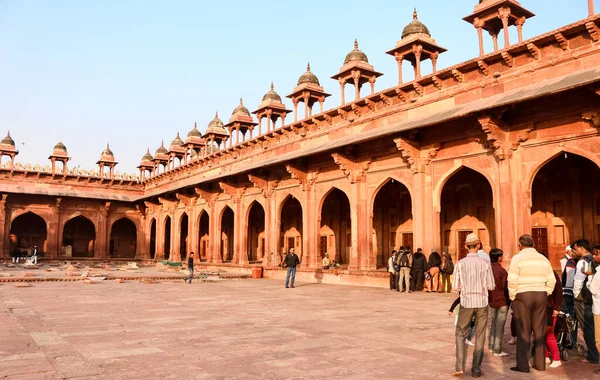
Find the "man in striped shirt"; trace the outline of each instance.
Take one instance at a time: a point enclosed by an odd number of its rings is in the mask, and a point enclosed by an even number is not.
[[[472,319],[475,315],[475,337],[476,341],[471,370],[473,377],[482,377],[481,366],[483,358],[488,312],[488,291],[495,289],[495,283],[490,263],[477,255],[480,240],[476,234],[471,233],[466,238],[465,243],[468,253],[466,257],[458,261],[454,270],[452,287],[460,294],[460,309],[455,331],[456,343],[456,362],[454,376],[460,376],[464,375],[465,351],[465,339]]]
[[[533,331],[535,352],[534,356],[533,367],[539,371],[545,371],[545,339],[547,320],[547,298],[554,290],[556,279],[551,265],[547,258],[537,252],[531,235],[524,235],[519,238],[519,252],[511,260],[508,276],[508,284],[509,296],[512,301],[513,313],[516,322],[517,340],[516,366],[509,369],[520,372],[529,372],[530,337]]]

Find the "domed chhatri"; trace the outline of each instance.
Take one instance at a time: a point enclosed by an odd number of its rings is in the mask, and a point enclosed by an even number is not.
[[[100,161],[109,161],[111,162],[115,160],[113,152],[110,150],[109,146],[108,142],[106,147],[102,152],[100,157]]]
[[[249,111],[243,104],[242,98],[240,98],[240,102],[238,106],[232,111],[232,117],[235,116],[245,116],[249,117],[251,116]]]
[[[270,89],[263,97],[261,102],[261,106],[262,104],[271,103],[282,103],[282,99],[281,98],[274,90],[274,86],[273,82],[271,82]]]
[[[368,58],[365,53],[358,49],[358,43],[357,39],[355,39],[354,44],[354,48],[351,52],[347,54],[344,61],[344,65],[347,64],[352,61],[357,61],[361,62],[368,63]]]
[[[151,162],[153,160],[153,156],[150,154],[149,147],[146,152],[143,156],[141,160],[141,162]]]
[[[411,35],[419,34],[423,34],[432,37],[427,27],[422,23],[418,19],[417,11],[415,7],[413,14],[413,21],[408,24],[404,29],[402,33],[402,37],[403,39]]]
[[[218,113],[219,112],[216,112],[214,117],[209,124],[203,137],[208,135],[210,134],[225,135],[230,136],[227,132],[224,127],[224,123],[220,120]]]
[[[184,142],[183,141],[180,137],[179,132],[177,132],[175,139],[173,139],[170,145],[172,147],[178,147],[183,146]]]
[[[65,145],[61,142],[59,142],[54,146],[53,151],[56,152],[61,152],[66,154],[67,153],[67,149]]]
[[[167,150],[164,145],[164,141],[165,140],[161,141],[161,145],[157,149],[155,152],[155,156],[159,155],[163,155],[167,154]]]
[[[306,71],[303,75],[302,74],[298,80],[297,85],[300,85],[305,83],[310,84],[315,84],[319,86],[320,86],[320,83],[316,75],[311,72],[310,69],[310,62],[309,64],[308,62]]]
[[[189,138],[193,137],[200,138],[203,136],[197,128],[197,124],[195,121],[193,129],[187,134],[188,139]]]
[[[8,132],[6,137],[4,138],[0,141],[0,145],[5,146],[11,147],[15,147],[15,143],[10,134],[10,132]]]

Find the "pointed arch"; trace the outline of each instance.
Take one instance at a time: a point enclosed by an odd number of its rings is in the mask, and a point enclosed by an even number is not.
[[[438,180],[433,192],[434,210],[439,211],[442,190],[449,179],[463,168],[469,169],[484,177],[487,181],[492,189],[493,199],[497,199],[496,192],[496,183],[493,177],[486,171],[482,171],[478,169],[467,163],[461,162],[449,170],[443,175]]]
[[[248,262],[254,262],[261,261],[265,256],[265,243],[266,215],[264,207],[261,203],[256,200],[254,200],[248,208],[247,215],[246,231],[247,239],[247,246]]]
[[[208,211],[202,208],[198,217],[198,245],[197,249],[199,258],[202,262],[208,260],[209,244],[210,217]]]
[[[286,252],[293,248],[302,259],[302,243],[303,221],[303,212],[302,205],[299,199],[291,194],[288,194],[281,203],[278,211],[279,221],[279,232],[280,236],[279,253]]]
[[[189,237],[189,219],[188,215],[185,211],[179,218],[179,244],[180,252],[179,252],[181,260],[186,260],[187,255],[189,252],[188,248],[189,244],[188,245]]]
[[[93,257],[95,250],[96,229],[94,223],[89,219],[77,212],[76,215],[64,223],[62,245],[65,249],[65,253],[70,250],[72,256],[77,257]]]
[[[380,183],[375,189],[371,195],[370,200],[370,204],[373,204],[376,197],[379,192],[384,186],[390,182],[397,182],[404,186],[407,190],[409,195],[410,195],[411,199],[413,198],[412,189],[409,183],[408,183],[404,180],[399,178],[399,177],[392,175],[390,175],[382,181]]]
[[[350,202],[348,195],[343,191],[336,187],[332,187],[321,200],[318,214],[320,223],[319,228],[318,252],[321,258],[324,258],[327,252],[329,259],[334,261],[335,263],[348,265],[350,261],[350,254],[352,246],[351,227]]]
[[[9,244],[9,248],[12,252],[16,247],[20,250],[30,250],[34,247],[37,246],[40,251],[45,252],[47,243],[47,223],[45,219],[39,215],[30,211],[28,211],[13,217],[10,225]]]
[[[149,250],[151,259],[154,260],[156,255],[157,233],[157,222],[155,218],[151,218],[150,221],[150,245]]]
[[[172,220],[170,216],[166,216],[163,222],[164,224],[163,223],[164,228],[163,229],[164,233],[163,240],[164,244],[163,245],[163,250],[164,258],[165,260],[169,260],[171,256],[170,254],[171,252],[171,236],[172,224]]]
[[[109,253],[110,257],[119,258],[135,258],[136,254],[137,229],[135,223],[130,219],[126,217],[122,217],[114,222],[111,227],[110,236]]]
[[[220,217],[220,226],[221,256],[223,262],[229,262],[233,260],[234,250],[234,236],[235,214],[232,208],[227,205],[221,210]]]

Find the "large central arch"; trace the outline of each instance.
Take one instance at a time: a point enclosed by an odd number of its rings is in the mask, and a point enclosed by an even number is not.
[[[280,259],[283,252],[287,253],[291,248],[295,249],[297,255],[302,258],[302,242],[303,220],[302,207],[299,201],[292,195],[288,195],[281,205],[280,216],[280,251],[278,252]]]
[[[124,217],[113,223],[111,228],[109,252],[110,257],[119,258],[135,258],[136,254],[136,246],[137,232],[135,223]]]
[[[264,209],[260,203],[255,200],[251,205],[248,213],[247,232],[247,244],[248,260],[251,262],[261,261],[265,255],[265,213]]]
[[[560,260],[564,255],[566,245],[577,239],[585,238],[594,244],[600,240],[600,169],[595,163],[588,159],[572,153],[562,152],[545,163],[538,171],[533,180],[531,191],[531,233],[534,238],[535,246],[538,251],[547,253],[550,260],[555,268],[560,268]]]
[[[411,196],[408,189],[405,185],[394,179],[388,178],[381,186],[377,192],[373,202],[373,238],[371,250],[372,256],[376,257],[376,265],[379,267],[386,267],[388,259],[391,255],[392,250],[397,249],[401,246],[413,246],[413,226],[412,203]]]
[[[327,251],[329,259],[341,264],[349,264],[351,247],[352,246],[351,229],[350,203],[346,194],[337,188],[334,188],[326,194],[322,201],[320,211],[319,250],[320,257],[323,258]]]
[[[90,220],[80,214],[66,222],[63,229],[63,236],[62,243],[63,247],[71,247],[71,254],[75,257],[94,257],[96,232],[94,224]]]
[[[12,252],[16,247],[20,250],[26,250],[30,251],[34,246],[37,246],[39,251],[46,252],[47,230],[47,226],[45,220],[38,215],[32,212],[27,212],[13,219],[10,229],[10,246],[9,248]]]
[[[465,238],[470,233],[476,233],[482,242],[484,250],[488,253],[491,248],[496,246],[495,225],[495,214],[493,204],[493,193],[491,185],[484,175],[472,169],[465,167],[461,167],[448,178],[441,191],[440,208],[440,230],[442,246],[442,250],[451,254],[455,261],[466,256]]]

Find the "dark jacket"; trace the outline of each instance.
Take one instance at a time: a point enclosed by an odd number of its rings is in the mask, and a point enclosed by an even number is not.
[[[420,270],[426,271],[428,269],[427,266],[427,260],[423,253],[421,252],[416,252],[413,256],[413,260],[412,269],[413,271]]]
[[[189,269],[193,269],[194,263],[194,261],[193,256],[189,256],[187,261],[187,265]]]
[[[498,263],[491,263],[491,266],[496,286],[494,290],[489,291],[489,306],[493,308],[499,308],[508,305],[508,293],[507,282],[508,274],[506,270]]]
[[[288,268],[294,268],[298,265],[300,264],[300,260],[298,256],[294,253],[292,254],[287,254],[286,258],[285,259],[285,263]]]
[[[554,289],[552,293],[548,298],[547,305],[547,326],[553,326],[553,317],[552,315],[554,310],[560,311],[562,306],[563,298],[563,292],[561,282],[559,277],[555,272],[554,274],[556,279],[556,283]]]
[[[431,268],[436,267],[440,267],[441,265],[441,258],[438,252],[432,252],[429,257],[428,264],[430,269]]]

